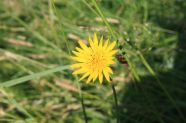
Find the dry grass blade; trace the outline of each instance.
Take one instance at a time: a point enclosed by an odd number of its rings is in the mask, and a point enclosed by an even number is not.
[[[49,58],[49,55],[47,54],[31,54],[30,57],[34,59],[45,59]]]
[[[96,27],[91,27],[82,26],[78,27],[82,30],[90,31],[89,30],[97,32],[108,32],[107,29],[107,27],[106,26]]]
[[[109,22],[107,23],[114,24],[120,24],[120,21],[118,19],[112,18],[107,18],[105,19]],[[95,21],[99,22],[103,22],[102,18],[98,17],[97,18],[96,16]]]
[[[74,92],[78,92],[78,90],[75,86],[70,83],[73,83],[69,80],[63,79],[65,80],[55,79],[54,80],[55,84],[67,90]]]
[[[14,39],[10,38],[11,39],[7,39],[7,42],[14,45],[20,46],[33,47],[33,44],[27,41]]]
[[[82,41],[86,44],[87,44],[87,41],[82,39],[78,36],[72,33],[69,33],[67,36],[68,38],[72,40],[79,41],[81,40]]]

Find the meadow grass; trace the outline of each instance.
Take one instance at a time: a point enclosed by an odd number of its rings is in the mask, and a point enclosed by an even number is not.
[[[144,0],[77,0],[1,0],[0,3],[0,106],[0,123],[16,122],[19,123],[31,123],[35,122],[42,123],[80,123],[85,122],[83,115],[84,112],[81,105],[83,98],[83,103],[86,109],[87,119],[89,123],[115,123],[117,118],[119,123],[150,123],[148,122],[173,123],[186,122],[186,102],[185,98],[186,92],[185,76],[186,70],[185,42],[186,28],[185,18],[186,8],[186,2],[183,0],[154,0],[150,1]],[[78,78],[72,75],[72,70],[68,67],[72,62],[70,58],[71,52],[78,44],[78,40],[82,40],[87,43],[88,35],[92,36],[95,31],[100,36],[114,40],[118,40],[118,47],[120,47],[120,53],[125,52],[125,57],[128,62],[128,66],[123,65],[118,62],[116,65],[112,66],[114,71],[113,80],[113,87],[108,82],[100,86],[98,82],[87,84],[83,81],[78,83]],[[112,90],[116,91],[118,106],[116,111],[115,105]]]

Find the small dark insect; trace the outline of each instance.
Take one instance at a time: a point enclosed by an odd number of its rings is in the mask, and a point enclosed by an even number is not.
[[[123,64],[128,64],[126,60],[122,54],[116,54],[116,56],[115,56],[120,63]]]

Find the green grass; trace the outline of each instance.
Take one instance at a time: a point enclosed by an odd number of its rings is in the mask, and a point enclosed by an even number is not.
[[[145,0],[138,1],[134,0],[57,0],[0,0],[0,9],[0,123],[7,123],[11,122],[24,123],[31,123],[35,122],[40,123],[80,123],[84,122],[83,111],[81,105],[81,95],[83,95],[89,123],[115,123],[117,118],[123,123],[154,123],[158,122],[163,123],[178,123],[186,122],[186,102],[185,98],[186,92],[186,81],[185,77],[186,73],[186,60],[185,51],[186,45],[185,41],[186,29],[186,2],[183,0],[153,0],[151,1]],[[77,78],[72,75],[72,70],[68,67],[72,62],[70,58],[71,52],[78,44],[78,40],[87,40],[89,35],[93,35],[94,32],[112,40],[118,40],[118,45],[123,47],[119,52],[124,52],[129,65],[128,67],[118,63],[113,66],[114,71],[113,80],[118,99],[119,107],[119,111],[116,112],[112,88],[108,83],[101,85],[97,83],[86,85],[84,81],[77,83]],[[80,87],[83,92],[78,92]]]

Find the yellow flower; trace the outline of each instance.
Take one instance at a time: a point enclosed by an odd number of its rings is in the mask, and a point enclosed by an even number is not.
[[[116,46],[116,41],[113,41],[110,45],[108,40],[107,39],[105,43],[103,43],[103,37],[101,38],[99,42],[98,41],[97,36],[95,33],[93,38],[92,40],[89,36],[89,44],[90,46],[85,45],[82,41],[79,41],[80,48],[78,47],[76,47],[76,51],[72,51],[74,55],[73,57],[72,55],[72,59],[76,61],[77,63],[71,65],[71,68],[76,68],[76,70],[72,73],[75,74],[80,74],[83,76],[79,79],[81,80],[87,77],[88,78],[87,83],[92,82],[90,81],[94,82],[98,77],[101,84],[103,81],[103,76],[105,76],[106,80],[110,82],[110,75],[114,73],[110,67],[110,65],[115,63],[113,59],[114,59],[114,54],[116,54],[117,50],[114,50],[115,44]]]

